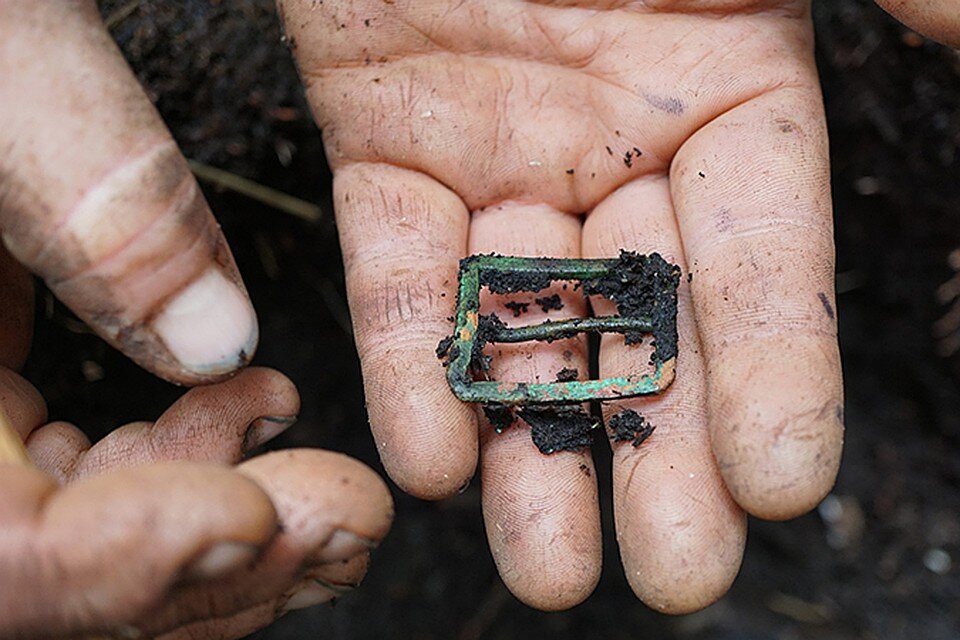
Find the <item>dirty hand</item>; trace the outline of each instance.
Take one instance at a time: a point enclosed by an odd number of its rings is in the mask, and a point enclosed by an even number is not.
[[[927,0],[920,2],[913,0],[875,0],[878,4],[896,18],[911,28],[946,45],[956,48],[960,47],[960,0]]]
[[[104,338],[151,371],[176,383],[191,384],[219,380],[247,362],[257,345],[257,320],[227,245],[177,146],[104,28],[94,0],[13,0],[0,3],[0,229],[4,244],[16,258],[46,280],[53,292]]]
[[[826,130],[814,58],[808,2],[763,0],[531,1],[283,0],[280,11],[334,170],[334,194],[351,306],[373,432],[387,471],[402,488],[424,498],[443,498],[463,487],[475,472],[479,452],[484,513],[490,546],[503,579],[518,598],[540,609],[564,609],[586,598],[600,577],[601,541],[596,481],[589,452],[541,456],[523,427],[496,436],[475,410],[452,396],[434,352],[438,340],[451,332],[459,258],[479,253],[584,257],[615,256],[622,249],[661,253],[694,276],[679,289],[679,366],[676,381],[662,397],[618,403],[641,411],[658,429],[642,447],[614,444],[613,473],[616,528],[626,575],[638,596],[660,611],[679,613],[702,608],[724,594],[739,570],[748,513],[767,519],[787,519],[812,509],[831,487],[838,468],[842,436],[842,396],[834,301],[834,260]],[[550,381],[562,367],[588,371],[583,340],[494,349],[493,378]],[[601,377],[645,370],[647,357],[608,336],[600,348]],[[522,323],[588,313],[581,293],[558,290],[564,309],[547,313],[532,303]],[[512,316],[488,298],[485,310]]]
[[[248,368],[230,381],[189,391],[155,422],[126,424],[93,446],[78,428],[63,422],[46,423],[46,406],[37,391],[13,371],[21,362],[29,319],[19,267],[0,250],[0,309],[18,311],[0,315],[0,404],[39,469],[0,461],[0,532],[0,638],[97,637],[238,638],[266,625],[285,612],[332,599],[357,584],[366,571],[369,550],[388,532],[392,514],[391,497],[379,476],[348,457],[324,451],[291,450],[243,460],[247,453],[292,425],[299,408],[299,397],[291,382],[275,370]]]
[[[39,469],[0,461],[0,638],[100,637],[227,638],[244,636],[288,611],[331,599],[357,583],[366,571],[369,549],[385,535],[392,516],[392,501],[382,481],[362,464],[332,452],[294,450],[241,461],[252,450],[292,424],[300,401],[292,382],[273,370],[248,369],[229,381],[190,391],[153,424],[141,422],[119,428],[93,447],[81,431],[63,421],[46,424],[46,408],[37,391],[15,373],[29,349],[33,305],[31,276],[0,246],[0,403]],[[0,225],[10,253],[46,279],[52,290],[103,336],[152,371],[179,383],[211,382],[245,364],[257,342],[256,319],[226,244],[172,139],[103,28],[94,3],[13,1],[0,3]]]

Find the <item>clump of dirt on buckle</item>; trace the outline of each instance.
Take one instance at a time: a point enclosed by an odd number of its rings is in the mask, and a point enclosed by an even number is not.
[[[549,273],[507,273],[493,269],[494,270],[481,269],[479,273],[479,283],[481,287],[486,286],[492,293],[500,295],[509,293],[528,292],[535,293],[549,287],[553,280]],[[470,256],[460,261],[460,276],[469,267],[472,262],[482,256]],[[500,254],[488,254],[496,257]]]
[[[436,355],[438,359],[445,359],[449,355],[454,343],[454,336],[448,336],[441,339],[436,348]]]
[[[514,318],[520,317],[522,314],[527,312],[530,306],[530,302],[511,301],[504,304],[504,307],[512,312]]]
[[[484,414],[491,425],[497,433],[501,433],[513,425],[515,421],[515,417],[512,409],[507,405],[499,403],[492,403],[481,406]]]
[[[552,294],[554,295],[536,298],[535,303],[540,306],[543,312],[546,313],[553,310],[562,310],[564,306],[559,294]]]
[[[634,252],[622,250],[616,263],[606,276],[582,282],[584,290],[588,295],[600,295],[614,302],[621,316],[648,316],[652,319],[654,349],[651,359],[652,364],[660,364],[676,356],[678,337],[676,325],[677,307],[677,293],[681,272],[679,266],[668,263],[659,253],[644,255]],[[640,332],[625,333],[625,342],[629,345],[641,343],[643,336]]]
[[[469,370],[471,374],[485,378],[489,372],[493,357],[482,353],[486,345],[498,331],[502,330],[505,326],[496,314],[479,315],[477,332],[473,344],[473,349],[471,355]],[[447,336],[440,341],[436,349],[436,356],[442,360],[444,366],[449,366],[449,363],[459,357],[460,351],[453,336]]]
[[[527,406],[518,410],[519,417],[531,427],[532,440],[542,454],[548,455],[561,451],[581,451],[590,447],[592,440],[590,431],[598,426],[598,421],[578,406],[571,407]]]
[[[557,372],[556,377],[557,382],[568,382],[572,381],[577,380],[579,374],[578,369],[566,367]]]
[[[626,409],[610,419],[608,423],[612,439],[616,442],[623,442],[632,441],[633,447],[638,447],[651,436],[655,429],[645,418],[632,409]]]

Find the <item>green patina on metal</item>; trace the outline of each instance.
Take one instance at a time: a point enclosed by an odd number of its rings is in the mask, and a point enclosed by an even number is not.
[[[664,358],[653,357],[654,372],[650,373],[596,380],[543,383],[515,383],[473,379],[480,343],[512,343],[530,341],[549,341],[571,337],[583,332],[620,333],[629,336],[654,333],[658,327],[651,317],[640,315],[598,317],[546,322],[522,327],[507,327],[495,318],[485,325],[479,312],[481,287],[488,286],[494,294],[541,290],[555,281],[578,281],[582,283],[608,277],[621,261],[617,259],[573,259],[527,258],[492,255],[480,255],[465,259],[461,264],[455,331],[451,341],[444,345],[443,350],[447,355],[447,378],[455,396],[466,402],[508,405],[544,404],[573,404],[593,400],[609,400],[660,393],[672,383],[675,370],[675,352]],[[672,318],[675,332],[676,305],[673,297]]]

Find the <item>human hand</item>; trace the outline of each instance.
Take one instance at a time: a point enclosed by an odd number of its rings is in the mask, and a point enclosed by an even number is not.
[[[122,427],[92,447],[80,430],[61,421],[41,426],[45,420],[43,403],[36,391],[8,369],[0,369],[0,396],[38,469],[0,463],[0,517],[5,535],[0,555],[0,638],[116,636],[178,638],[238,638],[264,626],[287,611],[328,601],[357,586],[366,571],[370,550],[387,533],[393,512],[390,494],[378,476],[358,462],[340,454],[316,450],[291,450],[267,454],[241,462],[244,452],[276,433],[296,410],[297,396],[290,382],[274,371],[249,368],[230,381],[190,391],[155,423],[135,423]]]
[[[911,0],[876,0],[877,4],[907,26],[925,35],[951,47],[960,48],[960,3],[956,0],[929,0],[922,2],[918,2]]]
[[[694,276],[679,287],[679,358],[676,382],[662,396],[617,403],[640,410],[658,429],[641,448],[614,443],[614,506],[621,557],[631,586],[640,598],[659,611],[678,613],[700,609],[723,595],[736,575],[743,554],[747,512],[766,519],[785,519],[807,512],[831,489],[838,468],[842,438],[842,390],[834,308],[834,258],[826,128],[814,61],[809,2],[780,0],[514,1],[281,1],[279,5],[334,172],[334,194],[353,319],[372,428],[385,467],[407,492],[432,500],[450,495],[468,483],[480,458],[484,515],[492,553],[506,585],[524,602],[542,609],[564,609],[584,600],[600,578],[601,542],[596,481],[589,452],[541,456],[522,428],[495,435],[477,412],[452,396],[433,349],[450,332],[459,258],[478,253],[575,257],[616,256],[620,249],[660,253]],[[552,380],[561,367],[587,371],[584,340],[574,339],[546,345],[496,346],[492,377],[513,380]],[[617,337],[603,337],[600,376],[637,372],[647,363]],[[582,294],[554,288],[566,306],[552,318],[588,313]],[[506,317],[502,300],[486,299],[483,306]],[[534,304],[524,323],[544,319]]]
[[[0,638],[115,636],[177,638],[238,638],[266,625],[285,612],[332,599],[355,586],[366,572],[369,550],[387,533],[392,515],[392,500],[382,480],[368,468],[345,456],[325,451],[291,450],[244,459],[247,453],[280,433],[294,421],[300,402],[293,384],[277,371],[249,368],[229,381],[189,391],[154,423],[138,422],[119,428],[93,446],[80,430],[65,422],[46,423],[46,407],[38,392],[9,367],[18,367],[28,324],[14,314],[0,314],[0,405],[39,469],[0,461],[0,516],[4,543],[0,549]],[[0,309],[23,308],[16,266],[0,252]]]
[[[4,243],[16,258],[46,280],[51,290],[101,336],[149,370],[175,383],[190,384],[217,381],[248,362],[257,344],[257,321],[227,244],[177,146],[104,27],[93,0],[44,1],[14,0],[0,3],[0,227]]]

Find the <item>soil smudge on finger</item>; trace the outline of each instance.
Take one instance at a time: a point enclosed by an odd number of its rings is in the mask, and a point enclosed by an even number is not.
[[[518,409],[519,417],[531,427],[531,435],[534,443],[542,454],[547,455],[561,451],[582,451],[590,447],[592,442],[591,431],[600,425],[598,421],[578,406],[570,407],[529,406]]]

